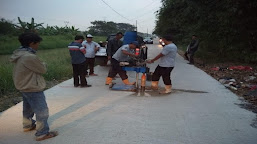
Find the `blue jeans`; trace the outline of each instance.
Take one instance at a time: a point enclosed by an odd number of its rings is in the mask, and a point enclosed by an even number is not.
[[[48,107],[46,102],[44,92],[40,91],[42,92],[22,92],[23,98],[23,128],[30,128],[34,126],[36,122],[36,132],[35,136],[39,136],[47,134],[49,131],[49,127],[47,122],[49,115]],[[35,120],[32,119],[35,113],[36,117],[36,121]]]

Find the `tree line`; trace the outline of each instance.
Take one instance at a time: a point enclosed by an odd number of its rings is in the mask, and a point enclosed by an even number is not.
[[[162,0],[162,6],[158,12],[157,10],[157,19],[154,33],[161,35],[169,33],[174,34],[174,40],[178,43],[184,43],[194,34],[198,35],[200,42],[200,49],[206,57],[212,56],[217,58],[231,61],[233,60],[247,62],[257,62],[257,15],[256,11],[257,7],[257,1],[247,0],[173,0]]]
[[[136,27],[130,24],[124,23],[117,23],[110,21],[109,22],[103,21],[98,21],[98,20],[91,22],[92,25],[85,31],[81,31],[77,28],[74,27],[76,26],[67,26],[67,25],[63,27],[57,26],[51,26],[47,25],[45,28],[43,25],[45,23],[36,23],[33,17],[30,22],[28,22],[22,21],[18,16],[18,23],[16,24],[3,18],[1,19],[0,20],[0,27],[1,27],[0,31],[0,35],[19,35],[20,33],[28,31],[40,33],[38,34],[43,35],[50,35],[48,36],[55,35],[61,35],[70,34],[74,35],[79,34],[86,34],[90,33],[90,34],[98,36],[106,36],[110,34],[114,34],[118,32],[119,31],[124,33],[124,32],[129,30],[135,31]]]

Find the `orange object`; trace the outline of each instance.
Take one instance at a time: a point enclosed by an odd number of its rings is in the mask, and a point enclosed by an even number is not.
[[[144,92],[145,91],[146,77],[145,73],[143,73],[141,79],[141,91]]]
[[[141,86],[145,86],[146,81],[146,77],[145,73],[143,73],[141,79]]]
[[[138,56],[140,54],[140,50],[141,49],[137,48],[136,49],[135,55]]]

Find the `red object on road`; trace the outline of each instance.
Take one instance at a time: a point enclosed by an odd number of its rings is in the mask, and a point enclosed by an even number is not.
[[[232,66],[228,68],[231,70],[249,70],[249,71],[253,70],[253,68],[249,66]]]
[[[211,70],[215,71],[219,71],[221,69],[218,67],[213,67],[215,68],[211,68]]]

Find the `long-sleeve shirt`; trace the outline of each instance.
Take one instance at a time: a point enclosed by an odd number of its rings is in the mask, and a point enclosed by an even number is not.
[[[44,78],[42,75],[47,71],[45,63],[39,60],[39,59],[35,54],[31,48],[26,48],[28,49],[19,49],[15,51],[14,52],[10,59],[11,62],[14,63],[13,76],[13,78],[15,86],[19,91],[24,92],[38,92],[43,91],[46,85]]]
[[[120,40],[118,40],[115,38],[113,39],[109,41],[108,40],[107,49],[107,56],[111,56],[112,57],[115,53],[123,44],[124,43]]]
[[[194,52],[197,51],[199,45],[199,41],[197,40],[192,40],[189,46],[190,51]]]

